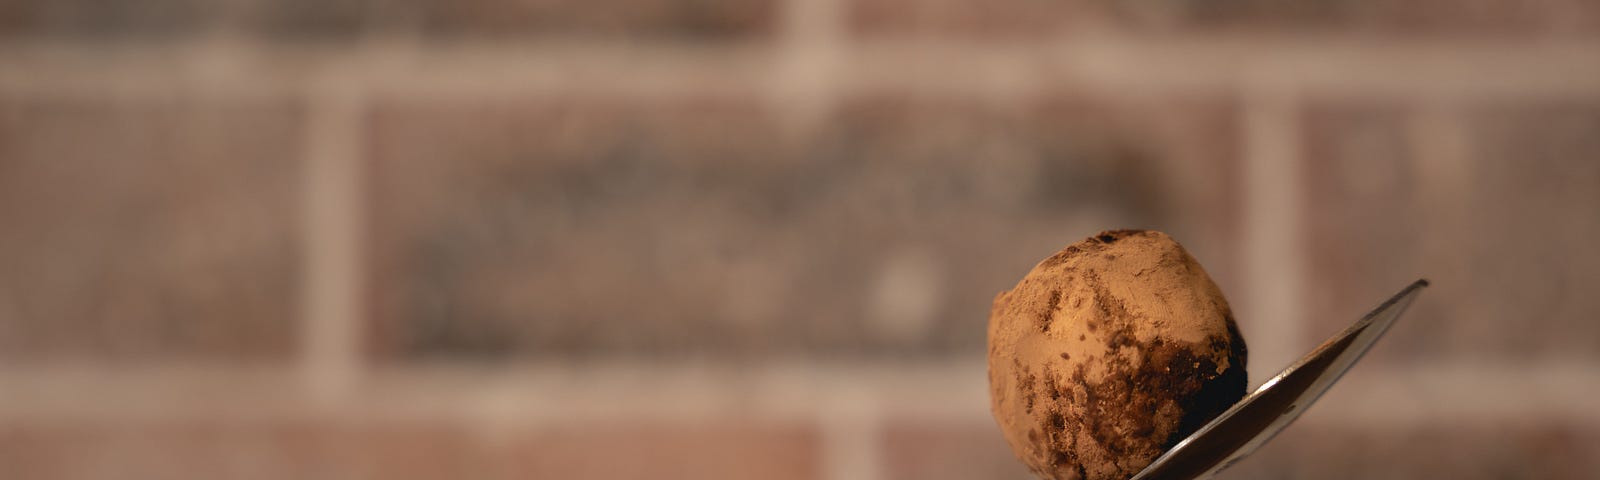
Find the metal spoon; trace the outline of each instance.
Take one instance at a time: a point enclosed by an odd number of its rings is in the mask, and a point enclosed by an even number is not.
[[[1330,339],[1262,385],[1252,393],[1167,451],[1133,478],[1133,480],[1208,478],[1252,453],[1296,419],[1354,364],[1381,336],[1429,283],[1420,278],[1380,305],[1346,330]]]

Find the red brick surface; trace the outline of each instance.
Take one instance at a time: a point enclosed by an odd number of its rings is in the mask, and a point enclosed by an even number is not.
[[[300,112],[286,101],[226,101],[181,97],[124,100],[103,96],[32,98],[0,96],[0,259],[0,358],[16,361],[58,358],[147,359],[208,357],[219,360],[281,358],[291,347],[298,294],[298,217]]]
[[[300,0],[0,1],[0,479],[392,479],[451,478],[884,479],[1025,478],[987,414],[983,379],[984,323],[992,297],[1057,248],[1104,228],[1162,228],[1184,243],[1227,294],[1256,354],[1285,357],[1332,334],[1418,275],[1435,282],[1400,323],[1312,414],[1222,478],[1596,478],[1600,430],[1587,404],[1600,392],[1600,277],[1600,61],[1585,56],[1600,39],[1600,4],[1581,0],[1372,1],[714,0]]]
[[[1588,2],[1563,0],[1520,1],[1514,0],[1488,0],[1465,3],[1422,1],[1396,3],[1343,0],[1308,3],[1287,3],[1257,0],[1236,0],[1213,4],[1194,2],[1177,2],[1158,6],[1127,9],[1131,17],[1153,27],[1168,24],[1204,29],[1275,30],[1305,33],[1322,32],[1350,32],[1391,36],[1405,36],[1421,34],[1456,36],[1543,35],[1556,34],[1594,34],[1600,26],[1600,9]]]
[[[84,0],[10,1],[0,3],[0,38],[87,41],[176,41],[196,38],[218,31],[233,31],[259,38],[291,43],[357,39],[368,34],[418,34],[443,40],[470,39],[526,40],[532,38],[567,37],[619,40],[639,39],[709,41],[760,39],[770,36],[777,24],[780,3],[774,0],[636,0],[597,2],[538,0],[491,1],[406,0],[395,2],[369,2],[357,0],[310,1],[306,0],[215,2],[192,0],[160,0],[130,4]]]
[[[198,34],[221,13],[217,3],[198,0],[156,0],[139,4],[80,0],[68,0],[57,2],[35,1],[12,1],[0,2],[0,38],[50,38],[101,41],[108,40],[153,39],[170,40]]]
[[[932,423],[924,421],[891,420],[883,433],[884,478],[892,480],[1020,479],[1033,478],[1031,474],[1013,454],[993,422],[967,423]]]
[[[911,35],[984,39],[1025,38],[1086,32],[1121,31],[1144,34],[1182,32],[1225,33],[1266,32],[1363,34],[1390,37],[1436,36],[1455,37],[1491,36],[1508,37],[1593,35],[1600,32],[1600,7],[1580,0],[1490,0],[1465,3],[1432,1],[1386,2],[1339,0],[1316,2],[1278,2],[1266,0],[1231,0],[1219,2],[1116,2],[1085,0],[1046,2],[1027,0],[984,1],[976,0],[861,0],[851,3],[850,22],[854,34],[869,37]]]
[[[249,0],[223,3],[188,0],[159,0],[134,6],[85,0],[0,2],[0,37],[69,39],[77,41],[189,39],[220,30],[234,30],[276,41],[291,42],[356,39],[365,34],[421,34],[427,38],[522,40],[558,37],[619,40],[640,39],[704,41],[769,39],[781,25],[784,3],[774,0],[632,0],[595,3],[552,0],[410,0],[380,3],[346,0],[322,2]],[[841,4],[849,33],[866,38],[913,36],[992,40],[1034,39],[1063,34],[1116,31],[1138,34],[1205,33],[1239,33],[1354,34],[1406,38],[1419,36],[1516,38],[1592,36],[1600,32],[1600,7],[1582,0],[1478,0],[1470,2],[1420,1],[1393,3],[1354,0],[1290,3],[1256,0],[1153,2],[979,0],[857,0]]]
[[[1600,437],[1582,427],[1548,424],[1487,425],[1468,421],[1460,425],[1427,425],[1379,428],[1336,427],[1323,424],[1295,424],[1256,453],[1222,473],[1222,479],[1273,478],[1318,479],[1325,478],[1405,478],[1442,477],[1472,479],[1505,478],[1584,478],[1600,465],[1593,459],[1600,450]],[[1034,478],[1014,457],[992,423],[905,421],[891,421],[884,432],[884,479],[960,479],[979,478],[1010,479]]]
[[[823,132],[800,141],[780,138],[768,110],[736,99],[652,103],[527,101],[488,105],[394,105],[376,113],[372,145],[379,254],[381,345],[398,355],[747,355],[814,353],[864,354],[982,352],[983,332],[971,323],[984,317],[990,299],[1041,257],[1116,220],[1118,226],[1168,225],[1206,258],[1225,262],[1225,236],[1205,223],[1232,218],[1225,193],[1232,142],[1219,138],[1235,121],[1225,102],[1180,102],[1161,111],[1064,99],[1024,110],[971,102],[869,97],[848,101]],[[1196,177],[1165,176],[1173,165],[1199,165]]]
[[[1600,113],[1589,103],[1472,108],[1453,120],[1464,156],[1433,161],[1423,155],[1452,155],[1448,149],[1430,154],[1416,113],[1388,106],[1355,102],[1311,108],[1305,117],[1309,222],[1306,234],[1312,257],[1311,309],[1314,326],[1308,333],[1319,339],[1335,333],[1416,275],[1428,275],[1434,284],[1427,297],[1376,353],[1381,357],[1416,359],[1440,356],[1471,358],[1493,355],[1509,358],[1574,355],[1600,348],[1600,332],[1586,320],[1600,310],[1595,297],[1587,294],[1600,255],[1583,244],[1600,231],[1593,206],[1600,205],[1600,172],[1593,162],[1577,160],[1600,155]]]
[[[1533,424],[1479,425],[1428,425],[1395,430],[1293,426],[1259,451],[1224,472],[1219,478],[1239,479],[1258,478],[1329,479],[1358,478],[1385,479],[1436,478],[1485,479],[1511,478],[1568,479],[1592,478],[1600,448],[1600,437],[1587,430],[1563,425]]]
[[[371,479],[491,478],[494,456],[482,442],[453,427],[421,425],[354,427],[299,423],[152,423],[129,422],[121,424],[41,424],[0,426],[0,461],[4,461],[9,477],[38,480],[68,480],[110,478]]]
[[[1044,2],[1029,0],[1005,0],[998,2],[986,2],[967,0],[937,0],[921,2],[896,0],[860,0],[849,3],[849,23],[853,34],[863,37],[899,35],[959,36],[985,38],[1016,38],[1076,32],[1085,26],[1104,22],[1113,17],[1111,9],[1091,1]]]
[[[1307,217],[1305,240],[1311,255],[1307,310],[1314,320],[1305,342],[1319,342],[1342,329],[1397,290],[1426,273],[1440,289],[1427,291],[1431,299],[1440,290],[1449,291],[1456,278],[1445,278],[1431,270],[1422,269],[1422,240],[1429,237],[1426,220],[1420,210],[1422,168],[1417,156],[1416,138],[1407,110],[1375,102],[1329,102],[1308,108],[1302,117]],[[1449,348],[1430,332],[1439,328],[1434,323],[1446,320],[1433,315],[1414,315],[1429,307],[1421,307],[1387,338],[1385,344],[1408,344],[1402,348],[1385,348],[1378,353],[1409,352],[1416,348]]]
[[[1487,325],[1508,319],[1524,319],[1525,328],[1512,333],[1486,325],[1477,330],[1484,345],[1502,345],[1517,352],[1532,355],[1582,355],[1600,350],[1600,323],[1584,320],[1600,317],[1600,297],[1590,294],[1600,276],[1600,255],[1588,240],[1600,236],[1600,162],[1581,160],[1600,158],[1600,100],[1543,101],[1522,105],[1496,105],[1470,111],[1467,128],[1471,161],[1470,188],[1476,193],[1461,200],[1473,235],[1463,242],[1465,257],[1457,261],[1468,268],[1463,283],[1472,287],[1449,314],[1465,316],[1469,313]]]
[[[806,427],[770,424],[700,426],[657,424],[513,429],[494,433],[474,432],[457,425],[434,422],[359,424],[329,419],[297,419],[291,420],[231,422],[191,421],[96,423],[31,422],[0,424],[0,461],[6,465],[7,478],[35,480],[67,480],[109,478],[350,479],[436,479],[443,478],[730,479],[763,478],[798,480],[818,478],[817,435]]]
[[[767,478],[778,480],[806,480],[820,477],[821,459],[817,433],[808,426],[746,424],[682,425],[620,424],[558,428],[522,436],[511,447],[509,465],[516,478],[595,478],[612,479],[649,478],[691,480]]]
[[[579,2],[544,0],[516,0],[512,1],[472,0],[465,1],[419,0],[415,2],[415,15],[422,33],[444,37],[475,36],[500,37],[534,35],[574,35],[584,37],[640,38],[671,38],[695,40],[721,40],[760,39],[771,34],[778,22],[780,3],[775,0],[633,0],[602,2]]]

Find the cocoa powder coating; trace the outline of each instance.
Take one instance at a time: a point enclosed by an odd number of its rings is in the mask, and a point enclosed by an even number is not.
[[[1246,385],[1246,350],[1223,295],[1199,264],[1170,236],[1157,231],[1120,230],[1103,232],[1072,245],[1039,263],[1014,288],[995,297],[988,326],[991,409],[1014,453],[1035,473],[1051,479],[1127,479],[1135,474],[1169,448],[1243,397]]]

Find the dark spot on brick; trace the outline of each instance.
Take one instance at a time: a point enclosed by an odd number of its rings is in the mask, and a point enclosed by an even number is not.
[[[1114,243],[1118,238],[1110,234],[1102,234],[1096,237],[1097,240],[1103,243],[1108,244]]]
[[[1061,352],[1059,355],[1061,359],[1066,360],[1070,360],[1070,356],[1069,353],[1065,352]]]
[[[1080,334],[1078,338],[1079,341],[1084,341],[1086,340],[1086,336],[1084,334]]]

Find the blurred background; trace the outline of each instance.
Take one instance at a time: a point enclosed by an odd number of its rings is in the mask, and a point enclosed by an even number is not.
[[[1251,350],[1250,377],[1257,384],[1419,276],[1435,282],[1405,319],[1307,416],[1222,478],[1595,478],[1600,468],[1600,84],[1600,3],[1578,0],[1373,1],[707,0],[290,0],[0,1],[0,470],[7,479],[1014,479],[1027,478],[989,418],[983,354],[989,300],[1058,248],[1106,228],[1159,228],[1182,240],[1229,296]]]

